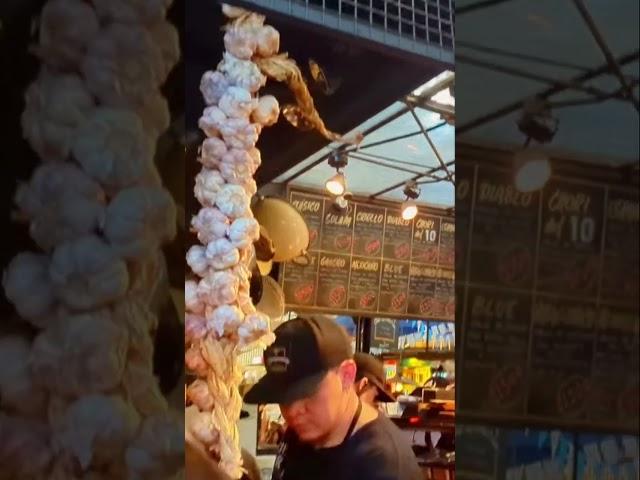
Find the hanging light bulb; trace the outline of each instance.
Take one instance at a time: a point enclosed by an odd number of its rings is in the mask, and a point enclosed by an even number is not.
[[[325,186],[328,192],[335,196],[340,196],[344,194],[346,190],[346,180],[344,174],[339,171],[337,173],[326,181]]]
[[[407,199],[403,203],[401,209],[401,215],[404,220],[410,220],[414,218],[418,213],[418,209],[416,200],[420,194],[420,190],[415,180],[409,180],[405,185],[403,192]]]
[[[401,213],[403,220],[410,220],[414,218],[417,214],[418,210],[417,205],[415,200],[411,199],[407,199],[402,205],[402,209]]]
[[[348,199],[352,196],[348,192],[341,195],[337,196],[334,201],[332,205],[333,209],[337,212],[341,214],[347,212],[349,204]]]
[[[542,153],[534,150],[526,150],[516,153],[514,162],[515,166],[515,186],[518,191],[525,193],[533,192],[541,189],[545,186],[551,175],[551,166],[548,157]]]
[[[341,171],[348,165],[348,155],[344,152],[333,151],[328,160],[329,166],[336,169],[336,174],[334,175],[326,181],[325,186],[328,192],[335,196],[342,196],[346,191],[346,179],[344,173]]]

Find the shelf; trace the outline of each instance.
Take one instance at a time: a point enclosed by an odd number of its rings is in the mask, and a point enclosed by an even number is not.
[[[403,359],[410,358],[417,358],[421,360],[455,360],[455,351],[445,352],[439,352],[420,350],[412,350],[397,351],[395,352],[389,352],[381,354],[380,357],[384,359],[397,358],[403,357]]]

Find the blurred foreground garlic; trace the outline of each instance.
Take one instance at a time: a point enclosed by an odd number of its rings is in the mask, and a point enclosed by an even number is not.
[[[157,285],[164,261],[160,247],[176,234],[176,208],[170,194],[163,188],[153,160],[158,137],[169,125],[169,109],[160,89],[179,57],[178,31],[164,18],[172,0],[48,0],[39,19],[38,43],[31,49],[41,62],[41,70],[26,91],[22,127],[23,135],[42,162],[29,180],[17,186],[15,219],[26,224],[40,252],[19,252],[3,272],[3,290],[22,318],[34,331],[33,335],[0,332],[0,364],[7,366],[0,375],[0,479],[107,480],[172,480],[180,477],[184,458],[182,413],[172,415],[153,372],[153,337],[158,321],[154,313]]]

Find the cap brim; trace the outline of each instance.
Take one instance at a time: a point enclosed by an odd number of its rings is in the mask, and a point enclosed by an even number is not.
[[[259,380],[246,394],[243,401],[248,404],[289,404],[302,399],[307,398],[315,394],[328,372],[324,371],[298,381],[290,385],[285,385],[279,377],[268,373]]]
[[[376,400],[382,403],[394,403],[397,401],[388,391],[385,385],[375,378],[367,377],[370,382],[377,387],[378,393]]]

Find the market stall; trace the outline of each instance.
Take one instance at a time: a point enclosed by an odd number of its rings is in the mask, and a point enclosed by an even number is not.
[[[329,315],[346,328],[352,338],[355,349],[377,355],[387,366],[389,388],[404,396],[399,403],[386,405],[382,408],[402,428],[413,443],[428,478],[452,478],[453,445],[443,455],[435,447],[441,437],[452,437],[455,403],[453,397],[455,333],[453,326],[455,304],[453,267],[454,259],[454,218],[449,210],[421,205],[415,219],[402,219],[402,202],[372,201],[363,196],[351,196],[345,208],[335,208],[335,197],[318,190],[290,187],[286,198],[301,216],[309,229],[309,244],[303,255],[292,261],[276,264],[270,275],[278,279],[287,316]],[[284,429],[283,420],[276,405],[260,405],[256,414],[256,452],[258,456],[274,454]],[[438,376],[451,378],[447,390],[440,383],[432,385],[428,382]],[[437,405],[442,406],[440,415],[433,416]],[[259,370],[261,365],[247,365],[247,369]],[[426,383],[431,394],[422,394]],[[446,367],[446,373],[442,374],[437,367]],[[406,376],[410,384],[401,385]]]

